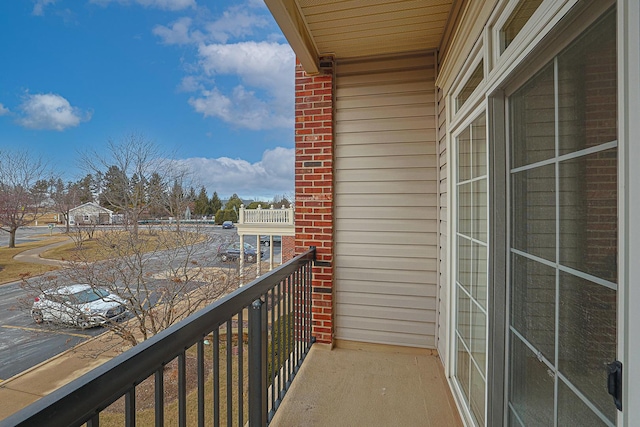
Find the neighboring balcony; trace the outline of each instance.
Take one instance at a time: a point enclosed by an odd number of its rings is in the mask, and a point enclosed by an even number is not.
[[[293,206],[286,208],[274,209],[273,205],[268,209],[264,209],[260,206],[256,209],[247,209],[242,205],[240,206],[237,227],[241,248],[244,244],[244,237],[248,235],[256,236],[256,243],[264,242],[269,249],[269,271],[273,270],[276,263],[274,260],[274,245],[281,241],[281,249],[280,264],[287,259],[285,253],[292,250],[292,240],[295,235],[294,212]],[[256,274],[260,277],[263,268],[262,263],[256,263]],[[244,266],[244,254],[240,253],[240,264]]]

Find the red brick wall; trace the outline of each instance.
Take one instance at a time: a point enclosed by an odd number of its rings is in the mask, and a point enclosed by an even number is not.
[[[283,264],[287,262],[295,257],[295,236],[282,236],[281,249],[282,262]]]
[[[333,60],[322,61],[320,74],[311,76],[304,72],[299,62],[296,64],[295,85],[295,201],[296,253],[302,253],[311,246],[317,247],[317,264],[313,271],[314,276],[312,297],[313,301],[313,334],[318,342],[331,343],[333,335],[333,89],[334,85],[333,72]]]

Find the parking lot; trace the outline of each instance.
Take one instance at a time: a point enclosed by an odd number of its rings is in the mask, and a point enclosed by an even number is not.
[[[26,370],[62,352],[72,348],[79,343],[104,332],[103,328],[99,327],[84,330],[66,326],[57,326],[53,328],[49,326],[36,324],[31,317],[27,307],[30,302],[20,304],[20,300],[25,300],[26,295],[19,282],[0,285],[0,381],[5,380]],[[207,266],[233,268],[234,263],[223,263],[217,256],[217,252],[220,242],[230,242],[239,238],[235,229],[224,230],[219,227],[209,227],[206,232],[216,237],[210,242],[199,247],[202,258],[207,261]],[[35,239],[35,235],[48,233],[48,229],[44,227],[20,229],[17,236],[17,243]],[[280,256],[280,246],[274,246],[274,265],[279,264]],[[166,266],[164,260],[156,256],[153,261],[157,264],[158,271]],[[255,236],[247,236],[245,242],[255,245],[256,240]],[[269,248],[265,248],[264,261],[268,262]]]

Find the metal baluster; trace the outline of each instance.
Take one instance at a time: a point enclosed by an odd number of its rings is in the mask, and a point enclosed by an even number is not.
[[[241,310],[238,314],[238,336],[237,340],[238,350],[238,416],[239,426],[243,426],[243,405],[244,395],[243,372],[243,311]]]
[[[197,378],[198,388],[197,392],[198,408],[198,427],[204,427],[204,391],[205,387],[204,378],[204,339],[197,342]]]
[[[128,391],[125,395],[125,425],[128,427],[135,427],[135,423],[136,421],[135,417],[136,413],[135,404],[135,387]]]
[[[164,427],[164,366],[155,372],[154,377],[155,401],[155,423],[156,427]]]
[[[219,344],[219,325],[213,332],[213,402],[213,419],[214,427],[220,427],[220,364],[219,355],[220,351]]]
[[[178,418],[178,423],[180,427],[186,427],[187,423],[186,422],[186,354],[184,351],[178,355]]]

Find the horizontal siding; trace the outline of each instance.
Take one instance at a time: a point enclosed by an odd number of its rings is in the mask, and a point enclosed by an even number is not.
[[[439,156],[437,140],[433,54],[408,58],[342,63],[337,64],[335,170],[334,256],[336,299],[336,338],[341,339],[399,345],[435,348],[438,301],[437,295],[438,245],[439,234],[437,217],[439,184],[437,180]]]
[[[439,216],[438,231],[439,236],[438,255],[438,260],[439,264],[438,269],[438,306],[437,345],[438,351],[442,358],[444,363],[447,364],[448,345],[447,334],[448,311],[449,302],[448,297],[450,287],[448,281],[447,242],[448,240],[447,229],[448,225],[447,221],[448,209],[448,176],[446,126],[446,110],[445,99],[442,95],[442,91],[438,89],[437,96],[438,102],[437,106],[438,114],[438,154],[439,152],[438,173]]]

